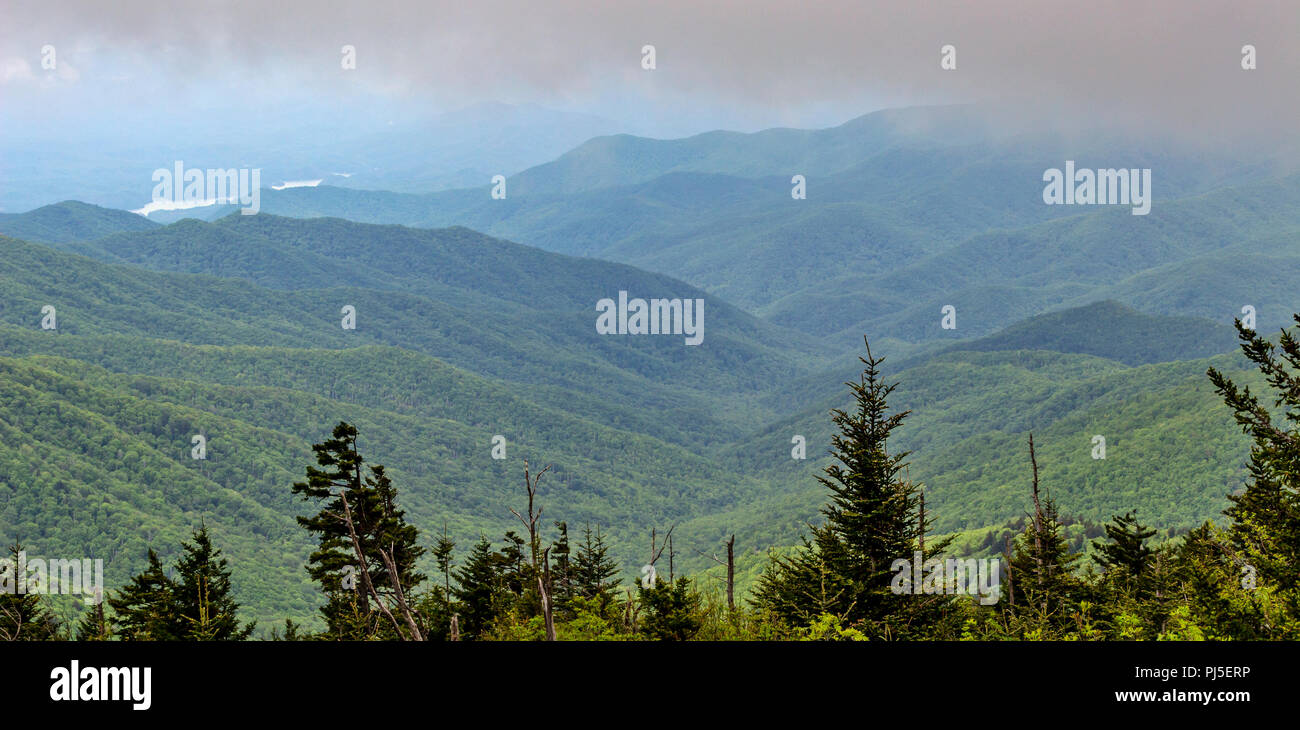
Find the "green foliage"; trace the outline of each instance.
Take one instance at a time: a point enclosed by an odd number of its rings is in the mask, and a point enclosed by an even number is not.
[[[1129,577],[1136,580],[1141,579],[1152,552],[1144,543],[1157,532],[1148,528],[1137,521],[1131,511],[1113,519],[1112,523],[1105,526],[1108,543],[1093,542],[1099,554],[1093,554],[1093,560],[1104,570],[1122,571]]]
[[[924,498],[918,485],[900,476],[906,464],[907,452],[889,453],[887,441],[909,412],[889,412],[887,398],[896,387],[882,381],[879,368],[884,359],[873,357],[868,346],[860,381],[847,383],[855,399],[855,411],[832,410],[832,421],[840,430],[831,440],[836,460],[817,480],[830,491],[830,502],[823,508],[824,524],[812,527],[812,536],[804,540],[804,549],[788,557],[774,556],[770,570],[761,576],[753,599],[757,608],[774,613],[796,627],[830,614],[873,637],[914,638],[934,632],[950,611],[946,598],[921,594],[921,585],[901,593],[893,580],[895,561],[928,560],[942,555],[948,541],[924,542],[932,524],[924,509]]]
[[[407,638],[409,629],[395,619],[401,604],[414,602],[415,591],[426,578],[414,565],[425,551],[418,543],[419,530],[406,522],[404,511],[397,506],[397,491],[382,465],[369,466],[369,475],[364,475],[363,458],[357,450],[357,428],[343,421],[334,427],[331,438],[314,446],[319,467],[307,467],[307,480],[294,484],[291,491],[302,499],[324,505],[316,515],[298,517],[298,523],[318,539],[318,549],[311,554],[307,571],[330,599],[322,610],[330,638],[359,641],[393,632]],[[362,620],[359,627],[355,617],[359,614]],[[356,594],[355,605],[348,592]]]
[[[19,591],[19,586],[25,578],[19,574],[20,553],[24,552],[24,547],[16,543],[8,548],[9,556],[0,562],[0,641],[33,641],[54,640],[60,638],[60,626],[58,620],[44,603],[40,594]]]
[[[201,527],[193,533],[193,543],[181,542],[182,554],[174,566],[175,578],[165,572],[156,552],[148,550],[148,568],[133,577],[124,588],[108,601],[114,612],[113,628],[105,630],[102,613],[84,624],[86,631],[103,635],[112,632],[129,641],[238,641],[249,638],[255,623],[241,624],[238,618],[240,604],[231,596],[230,569],[220,550],[213,546],[206,527]]]
[[[691,580],[685,577],[680,577],[671,582],[656,580],[652,587],[640,587],[637,599],[643,613],[640,626],[640,635],[647,639],[662,641],[686,641],[692,639],[702,628],[702,620],[698,614],[702,600]]]
[[[678,342],[616,343],[589,335],[591,299],[624,288],[661,296],[705,296],[681,281],[597,261],[563,257],[456,229],[429,231],[261,216],[131,230],[89,243],[84,238],[126,222],[85,210],[87,221],[54,223],[44,238],[80,256],[0,237],[0,533],[39,543],[42,553],[104,555],[114,610],[59,627],[48,602],[25,597],[20,608],[44,634],[133,639],[248,635],[233,616],[310,622],[286,625],[283,637],[386,638],[357,592],[317,588],[298,569],[314,548],[288,489],[325,424],[346,420],[366,433],[367,455],[389,468],[366,476],[360,489],[381,503],[402,483],[403,572],[440,575],[413,598],[431,638],[447,638],[455,615],[463,638],[538,638],[540,601],[522,538],[509,532],[496,551],[485,538],[458,562],[453,544],[504,531],[514,490],[507,466],[485,457],[492,434],[508,433],[512,457],[557,464],[547,502],[557,508],[552,573],[560,639],[660,636],[726,639],[819,636],[1112,639],[1289,637],[1295,635],[1296,498],[1296,343],[1251,337],[1244,354],[1185,361],[1221,350],[1221,328],[1202,321],[1141,314],[1112,303],[1056,312],[943,352],[910,346],[892,398],[912,409],[907,426],[890,439],[882,384],[857,383],[853,410],[831,389],[845,365],[822,344],[710,299],[710,347],[684,352]],[[1188,224],[1153,212],[1159,255],[1149,262],[1179,272],[1174,283],[1111,265],[1129,218],[1102,214],[1050,221],[1018,218],[1028,228],[967,236],[992,210],[962,210],[937,243],[883,224],[872,242],[916,244],[898,267],[881,267],[883,249],[866,251],[846,268],[856,287],[829,286],[822,270],[779,278],[771,292],[753,288],[778,259],[734,257],[753,270],[710,268],[754,232],[715,233],[714,252],[688,262],[693,281],[758,304],[777,321],[844,322],[842,305],[865,306],[862,328],[910,339],[935,319],[928,286],[970,294],[983,328],[1107,292],[1159,312],[1218,269],[1285,291],[1293,265],[1274,232],[1294,211],[1278,204],[1241,228],[1241,248],[1212,248],[1199,235],[1178,252]],[[776,552],[801,592],[732,612],[718,606],[716,568],[686,553],[691,590],[670,584],[621,602],[618,587],[636,565],[645,524],[675,523],[680,544],[706,546],[736,532],[752,550],[738,556],[740,593],[756,583],[766,547],[793,545],[811,519],[813,540]],[[1013,570],[1029,579],[1014,611],[943,601],[897,604],[881,585],[891,559],[941,547],[934,531],[957,532],[973,552],[992,553],[1014,532]],[[690,173],[672,185],[647,177],[627,230],[660,205],[709,207],[714,173],[667,153],[664,171]],[[1043,442],[1044,477],[1068,518],[1049,499],[1041,520],[1026,520],[1020,442],[1031,429]],[[791,224],[846,231],[881,212],[841,200]],[[175,548],[201,525],[209,527],[237,571],[197,544]],[[695,222],[683,223],[647,261],[680,254]],[[1150,520],[1164,541],[1147,548],[1148,529],[1108,517],[1133,510]],[[335,313],[344,300],[360,307],[363,327],[342,332]],[[1295,180],[1254,187],[1263,202],[1286,202]],[[1200,202],[1219,215],[1250,196],[1231,190]],[[36,330],[41,305],[59,304],[59,331]],[[1069,567],[1094,539],[1100,573]],[[790,433],[807,435],[809,461],[789,459]],[[189,459],[190,437],[208,435],[210,459]],[[161,566],[179,557],[196,578],[169,577]],[[1088,457],[1091,435],[1107,436],[1107,459]],[[567,524],[604,525],[570,544]],[[1227,504],[1227,532],[1201,523]],[[1078,272],[1079,285],[1039,284],[1064,272]],[[1258,244],[1269,258],[1240,263],[1245,247]],[[901,152],[873,173],[906,169]],[[983,294],[969,287],[980,276],[1000,283]],[[924,519],[912,483],[927,483]],[[630,232],[618,245],[636,248],[645,236]],[[828,488],[833,498],[819,517],[814,509]],[[1252,395],[1262,384],[1275,392],[1274,402]],[[332,630],[318,632],[321,602]],[[187,603],[167,600],[179,584]],[[1251,438],[1251,463],[1238,465]]]
[[[157,228],[157,224],[142,216],[125,211],[100,207],[72,200],[68,200],[19,214],[0,214],[0,234],[28,240],[59,244],[90,241],[121,232],[144,231]]]
[[[486,635],[492,623],[502,611],[503,588],[498,569],[499,560],[486,537],[481,537],[456,573],[457,588],[452,592],[457,602],[455,610],[459,618],[460,637],[465,640],[472,640]]]

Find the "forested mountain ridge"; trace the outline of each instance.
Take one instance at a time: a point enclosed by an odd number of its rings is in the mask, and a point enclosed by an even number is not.
[[[152,476],[120,520],[136,526],[91,544],[109,559],[109,578],[119,581],[138,566],[150,541],[175,543],[199,520],[228,541],[226,554],[253,567],[250,580],[277,583],[287,576],[261,571],[271,555],[245,541],[265,537],[300,565],[306,554],[289,529],[296,509],[281,489],[320,435],[321,423],[346,418],[366,427],[368,448],[403,484],[409,510],[425,524],[444,523],[464,545],[481,532],[493,534],[512,520],[506,506],[521,458],[553,465],[554,488],[568,495],[567,519],[601,525],[621,559],[631,566],[644,520],[664,523],[698,520],[771,492],[771,485],[718,468],[699,452],[705,444],[737,436],[758,406],[737,401],[732,412],[706,407],[706,398],[736,388],[739,394],[772,380],[757,358],[728,350],[728,308],[717,305],[703,358],[681,360],[679,340],[659,363],[636,343],[604,342],[586,355],[563,343],[592,328],[594,307],[559,319],[468,288],[456,296],[482,305],[460,309],[412,294],[380,289],[265,289],[242,280],[159,272],[100,262],[14,239],[0,238],[6,254],[0,266],[0,357],[10,394],[0,416],[12,429],[3,446],[7,499],[3,531],[39,551],[80,551],[84,533],[62,530],[54,512],[47,519],[33,505],[57,501],[70,513],[94,511],[99,483],[129,492],[141,479],[139,468],[192,472],[180,502]],[[292,270],[281,281],[310,287],[309,263],[331,259],[282,246],[277,257],[259,259]],[[302,603],[271,603],[237,580],[238,593],[258,616],[312,617]],[[355,332],[341,329],[336,313],[341,300],[356,304],[364,320]],[[727,385],[710,356],[744,361],[749,369]],[[211,254],[233,255],[269,241],[245,236]],[[39,444],[42,433],[59,433],[58,444],[82,444],[55,455]],[[191,459],[191,438],[198,433],[209,439],[207,459]],[[623,281],[664,282],[663,277],[640,275],[615,265]],[[776,353],[777,367],[792,368],[807,355]],[[574,304],[545,294],[543,282],[535,301],[561,308]],[[175,226],[181,233],[223,228],[191,222]],[[40,328],[46,305],[55,307],[55,328]],[[290,228],[343,223],[284,221]],[[492,458],[497,436],[504,437],[502,459]],[[397,275],[369,283],[398,287]],[[449,236],[453,233],[416,232],[420,237]],[[255,515],[238,504],[259,505]],[[211,501],[195,495],[213,489]]]
[[[96,206],[73,200],[68,200],[22,213],[8,214],[0,213],[0,234],[43,243],[64,244],[80,241],[88,241],[121,232],[151,230],[159,225],[143,217],[126,211]]]
[[[211,233],[210,246],[197,245],[171,227],[162,229],[161,250],[169,258],[171,242],[192,255],[178,259],[248,276],[308,288],[266,289],[233,279],[146,271],[99,263],[11,239],[0,239],[7,256],[0,265],[7,294],[0,320],[25,327],[38,323],[42,306],[59,303],[61,331],[71,333],[128,333],[206,344],[355,347],[366,344],[392,345],[432,354],[474,372],[519,381],[614,394],[647,404],[690,410],[690,401],[723,389],[737,394],[724,418],[748,419],[758,392],[772,382],[807,371],[817,346],[677,282],[615,264],[604,270],[547,254],[549,266],[529,269],[537,285],[473,287],[456,281],[466,273],[429,252],[393,261],[396,268],[435,270],[425,279],[407,274],[375,274],[361,289],[320,270],[341,264],[315,253],[261,247],[265,241],[229,235],[222,226],[189,222],[174,224],[181,232]],[[606,337],[595,332],[596,301],[626,287],[632,296],[701,296],[706,302],[705,349],[682,347],[682,336]],[[547,277],[563,278],[591,294],[555,295]],[[340,328],[344,304],[357,308],[357,329]],[[289,226],[320,230],[342,222],[285,221]],[[466,245],[466,256],[484,256],[484,249]],[[745,363],[744,369],[722,367],[722,363]],[[364,225],[373,237],[384,228]],[[522,293],[530,305],[511,300]]]
[[[241,541],[267,537],[293,554],[292,505],[281,492],[326,422],[345,418],[363,427],[373,460],[388,465],[411,515],[429,532],[445,521],[462,544],[511,524],[507,510],[521,457],[555,465],[554,479],[543,494],[565,505],[558,519],[603,525],[625,570],[634,570],[649,526],[675,526],[679,546],[715,545],[729,533],[745,535],[747,550],[790,544],[815,512],[817,486],[809,475],[823,464],[829,433],[826,414],[841,398],[806,401],[795,418],[742,421],[703,404],[704,394],[737,387],[729,378],[708,378],[682,391],[650,371],[625,384],[623,391],[581,388],[572,376],[530,363],[527,348],[493,374],[479,351],[425,346],[416,322],[403,322],[401,339],[356,348],[358,332],[343,332],[320,292],[265,289],[236,280],[98,264],[42,246],[7,239],[0,349],[11,394],[8,484],[31,486],[31,474],[40,474],[38,499],[62,501],[72,512],[88,510],[99,480],[128,490],[149,458],[191,475],[178,503],[164,489],[133,510],[135,529],[106,549],[120,558],[110,575],[139,567],[140,549],[151,534],[174,544],[199,518],[228,541],[228,553],[255,566],[267,558]],[[904,363],[899,401],[917,412],[900,443],[917,449],[911,473],[926,484],[941,530],[966,529],[1000,523],[1021,513],[1022,496],[1013,483],[1021,462],[1015,445],[1026,430],[1038,431],[1047,474],[1080,515],[1100,520],[1119,505],[1136,505],[1160,525],[1185,526],[1216,512],[1241,474],[1240,441],[1202,382],[1205,362],[1196,360],[1134,367],[1084,354],[1013,350],[921,356]],[[1215,331],[1213,325],[1160,319],[1105,304],[1043,317],[971,346],[973,350],[1087,344],[1086,332],[1141,321],[1146,328],[1112,344],[1115,356],[1147,359],[1152,345],[1186,357],[1205,344],[1179,341]],[[35,524],[21,500],[6,521],[37,549],[74,549],[80,538],[43,519]],[[65,451],[57,458],[35,442],[57,413],[80,414],[59,443],[121,443],[115,450]],[[355,299],[370,317],[381,302],[410,296],[442,323],[455,314],[474,332],[486,327],[469,314],[410,294],[346,289],[375,299]],[[302,603],[265,603],[251,587],[237,581],[237,590],[257,616],[311,616]],[[777,413],[791,381],[761,378],[750,413]],[[282,245],[280,267],[317,276],[293,257],[329,262],[332,258]],[[211,437],[210,460],[189,459],[189,438],[196,429]],[[40,302],[59,301],[59,330],[38,329]],[[1104,432],[1112,450],[1104,463],[1088,459],[1092,430]],[[226,236],[224,225],[189,222],[150,233],[197,231]],[[1161,496],[1161,473],[1185,474],[1179,498]],[[507,433],[508,460],[491,460],[492,436]],[[807,460],[791,459],[793,434],[806,437]],[[1216,433],[1200,451],[1186,447],[1196,433]],[[246,580],[275,582],[295,573],[275,576],[257,569]],[[678,556],[683,570],[704,565],[694,552]],[[494,353],[519,337],[504,338],[482,346]],[[249,247],[274,238],[230,238]],[[474,374],[454,366],[457,357],[475,365]],[[379,282],[402,287],[398,270]],[[269,217],[271,226],[304,224]],[[195,496],[213,489],[215,502]],[[125,253],[129,238],[113,238]]]
[[[1152,212],[1044,207],[1034,173],[1061,151],[1055,144],[1029,145],[1008,159],[976,132],[944,143],[850,128],[833,136],[784,130],[758,135],[705,135],[681,145],[625,138],[598,139],[551,165],[513,177],[505,201],[479,188],[420,197],[316,187],[265,192],[263,214],[159,225],[130,214],[67,203],[0,221],[47,238],[42,244],[0,236],[1,483],[8,492],[0,530],[39,551],[109,554],[111,582],[140,570],[148,544],[170,556],[189,531],[204,523],[246,574],[235,578],[235,591],[253,618],[312,620],[318,595],[300,569],[311,547],[292,520],[307,508],[287,492],[335,423],[356,426],[369,463],[385,464],[409,519],[428,540],[445,525],[463,561],[480,533],[494,540],[513,526],[523,459],[552,467],[540,491],[549,519],[600,526],[624,581],[636,580],[650,540],[672,530],[677,570],[695,572],[734,534],[744,555],[795,545],[809,523],[819,523],[832,410],[847,405],[842,381],[855,378],[863,333],[886,359],[881,373],[902,383],[890,402],[914,412],[894,447],[914,450],[906,478],[924,486],[933,530],[978,535],[1024,516],[1024,440],[1035,434],[1044,478],[1070,518],[1100,523],[1130,508],[1159,530],[1186,531],[1219,514],[1247,480],[1245,439],[1204,374],[1209,366],[1254,384],[1224,324],[1250,304],[1264,333],[1293,312],[1299,177],[1269,177],[1161,156],[1133,156],[1133,165],[1161,160],[1166,174]],[[619,293],[704,300],[707,313],[702,346],[685,347],[680,336],[608,337],[595,333],[595,302]],[[765,169],[796,163],[810,169],[808,200],[793,200],[789,174]],[[79,514],[132,526],[93,541]],[[363,218],[452,227],[418,228],[317,216],[324,211]],[[195,431],[209,439],[208,459],[191,458]],[[464,224],[518,237],[537,248],[479,233]],[[357,329],[339,326],[345,304],[356,308]],[[46,306],[57,310],[57,329],[42,329]],[[940,326],[945,305],[955,306],[955,328]],[[637,266],[686,275],[691,283]]]
[[[597,138],[550,163],[509,176],[504,199],[494,199],[489,186],[421,195],[321,187],[263,191],[262,211],[292,217],[342,216],[353,220],[425,227],[464,226],[543,249],[615,260],[679,278],[769,320],[808,335],[824,337],[846,353],[863,332],[917,343],[981,336],[1045,311],[1111,298],[1147,312],[1208,318],[1227,325],[1247,302],[1256,306],[1262,326],[1283,325],[1294,304],[1281,281],[1300,270],[1289,245],[1300,225],[1300,176],[1266,160],[1244,161],[1103,134],[1069,137],[1000,131],[963,106],[884,111],[826,130],[772,130],[751,134],[711,133],[678,140],[654,140],[623,136]],[[1070,159],[1080,166],[1153,169],[1151,213],[1133,216],[1129,206],[1044,205],[1042,174]],[[934,327],[943,304],[967,313],[957,334]],[[805,199],[792,198],[794,175],[805,178]],[[1260,287],[1247,272],[1267,270],[1274,279]],[[230,209],[206,209],[194,216],[223,217]]]

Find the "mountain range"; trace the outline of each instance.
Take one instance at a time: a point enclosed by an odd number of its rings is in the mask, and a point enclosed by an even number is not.
[[[418,194],[322,186],[262,191],[262,214],[248,217],[216,206],[166,224],[71,200],[0,219],[0,533],[48,555],[105,555],[110,586],[141,567],[147,545],[170,551],[198,523],[208,524],[237,566],[235,591],[258,620],[310,619],[317,597],[302,567],[311,545],[292,519],[306,509],[288,491],[311,461],[311,447],[340,419],[358,425],[366,459],[388,466],[405,508],[427,536],[446,528],[463,550],[481,534],[499,538],[522,494],[522,460],[553,465],[540,494],[549,519],[602,526],[629,577],[646,558],[650,530],[674,527],[679,565],[695,569],[732,532],[746,554],[793,544],[826,496],[814,477],[827,463],[832,410],[849,404],[844,381],[857,378],[864,334],[898,386],[890,402],[913,413],[897,433],[941,532],[975,531],[1021,516],[1027,507],[1027,434],[1035,434],[1044,484],[1069,515],[1101,521],[1128,507],[1162,529],[1186,528],[1216,515],[1244,479],[1247,443],[1203,375],[1211,365],[1251,383],[1230,324],[1249,304],[1261,330],[1281,327],[1300,306],[1289,283],[1299,271],[1300,176],[1245,163],[1134,147],[1113,161],[1063,138],[998,134],[956,107],[875,113],[829,130],[706,134],[677,141],[606,135],[508,178],[506,200],[493,200],[487,186]],[[1044,206],[1041,172],[1068,159],[1101,166],[1153,168],[1155,203],[1145,217],[1121,207]],[[705,301],[705,342],[688,348],[679,337],[598,335],[596,302],[619,293]],[[807,199],[791,198],[793,175],[806,176]],[[190,458],[195,434],[206,438],[207,459]],[[55,307],[57,329],[41,329],[45,306]],[[507,459],[491,458],[497,435],[505,437]],[[955,330],[941,326],[945,305],[955,307]],[[806,443],[806,459],[791,458],[797,436]],[[340,324],[351,306],[356,329]]]

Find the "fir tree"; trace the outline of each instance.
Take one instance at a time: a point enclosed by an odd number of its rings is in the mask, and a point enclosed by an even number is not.
[[[25,576],[19,575],[19,554],[24,550],[21,545],[15,544],[9,548],[10,558],[0,562],[0,641],[42,641],[57,639],[61,630],[58,620],[43,604],[40,596],[26,591],[19,592],[19,587],[25,580]]]
[[[271,628],[269,640],[274,641],[294,642],[307,640],[311,637],[302,633],[300,626],[291,619],[286,618],[284,624],[283,631]]]
[[[193,534],[193,543],[182,542],[182,554],[176,564],[176,578],[171,584],[173,599],[173,633],[185,640],[208,641],[241,641],[251,635],[254,629],[254,621],[242,626],[237,616],[239,605],[231,594],[230,573],[227,563],[220,550],[213,547],[205,525]]]
[[[549,553],[551,564],[551,577],[550,594],[556,613],[566,616],[571,615],[568,606],[575,593],[570,545],[566,521],[555,521],[554,524],[559,534],[551,546]]]
[[[656,581],[654,586],[647,588],[643,586],[639,588],[638,599],[644,612],[644,616],[639,630],[646,638],[662,641],[687,641],[698,633],[702,625],[702,620],[698,613],[702,598],[693,588],[689,579],[681,577],[672,582]]]
[[[1283,330],[1276,344],[1247,328],[1238,320],[1236,324],[1243,353],[1259,369],[1271,391],[1271,403],[1266,406],[1248,386],[1239,386],[1213,367],[1207,371],[1208,376],[1233,413],[1238,426],[1253,438],[1249,468],[1250,477],[1242,494],[1228,496],[1232,503],[1224,513],[1233,520],[1228,532],[1236,551],[1260,555],[1258,570],[1261,582],[1295,592],[1300,576],[1300,344],[1291,331]],[[1300,313],[1293,317],[1300,324]]]
[[[396,506],[397,492],[381,465],[369,467],[370,475],[363,476],[363,459],[356,447],[357,429],[342,421],[333,429],[332,438],[313,446],[320,468],[307,466],[307,481],[293,484],[293,493],[308,501],[326,502],[318,514],[297,518],[300,524],[318,537],[319,547],[309,558],[308,572],[330,598],[322,610],[332,636],[355,639],[370,638],[372,629],[387,638],[423,639],[414,614],[414,590],[426,577],[414,567],[424,549],[418,546],[418,529],[406,523],[404,512]]]
[[[88,606],[80,618],[74,630],[74,637],[76,641],[107,641],[111,639],[114,633],[112,622],[107,618],[101,598]]]
[[[531,586],[532,576],[525,557],[525,540],[512,530],[508,530],[504,537],[504,545],[495,557],[496,570],[501,586],[509,596],[504,596],[512,605],[523,598]]]
[[[608,554],[609,548],[599,528],[594,530],[587,524],[583,531],[583,540],[572,560],[572,568],[574,592],[581,597],[609,602],[613,601],[617,593],[619,582],[617,578],[619,571],[618,565]]]
[[[1129,577],[1140,580],[1145,574],[1152,551],[1145,543],[1150,538],[1156,534],[1155,530],[1140,524],[1131,511],[1121,516],[1117,515],[1104,527],[1108,541],[1093,540],[1092,544],[1096,550],[1092,559],[1105,571],[1121,570]]]
[[[428,639],[433,640],[446,640],[451,634],[451,618],[454,612],[451,583],[452,559],[455,543],[449,536],[444,522],[442,534],[435,543],[432,553],[438,570],[442,573],[443,584],[427,594],[421,606],[421,614],[428,618]]]
[[[151,547],[148,551],[148,564],[145,570],[135,576],[112,598],[108,601],[114,612],[118,633],[122,640],[149,641],[179,640],[181,636],[174,631],[178,624],[173,596],[173,582],[166,574],[156,552]]]
[[[455,571],[457,586],[453,591],[456,601],[461,636],[466,639],[476,639],[485,634],[498,614],[501,594],[500,556],[492,551],[491,545],[486,538],[481,536],[460,568]]]
[[[444,523],[442,535],[437,541],[433,550],[434,559],[439,571],[443,574],[444,582],[443,590],[445,596],[449,601],[451,593],[451,564],[455,542],[448,537],[445,523]]]
[[[832,420],[839,430],[831,439],[835,461],[818,481],[830,491],[830,502],[822,510],[824,524],[811,528],[811,539],[804,538],[802,549],[789,558],[775,556],[756,587],[754,604],[796,626],[806,625],[827,613],[859,627],[869,636],[895,638],[932,635],[953,611],[952,602],[944,596],[900,595],[891,590],[894,560],[913,560],[918,552],[923,561],[940,555],[949,541],[924,542],[931,520],[924,512],[920,487],[902,476],[908,452],[890,453],[887,443],[892,431],[904,422],[910,411],[890,412],[887,399],[897,385],[883,382],[879,368],[885,359],[872,356],[868,344],[866,358],[859,358],[865,367],[859,382],[847,382],[856,404],[852,411],[833,410]]]
[[[1033,509],[1025,529],[1015,539],[1011,553],[1007,555],[1008,573],[1001,603],[1004,612],[1014,616],[1017,621],[1016,633],[1055,631],[1067,626],[1074,617],[1080,584],[1073,571],[1080,556],[1070,550],[1055,501],[1041,494],[1032,434],[1028,439],[1032,471],[1032,491]]]

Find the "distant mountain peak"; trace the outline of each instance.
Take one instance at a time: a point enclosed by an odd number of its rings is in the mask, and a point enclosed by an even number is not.
[[[21,239],[49,243],[68,243],[76,241],[89,241],[116,233],[147,230],[157,227],[157,224],[141,216],[122,210],[103,207],[75,200],[66,200],[17,214],[0,214],[0,233]]]

